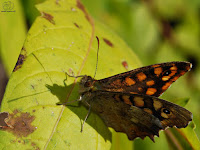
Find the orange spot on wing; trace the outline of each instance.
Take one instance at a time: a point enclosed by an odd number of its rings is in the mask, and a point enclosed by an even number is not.
[[[162,88],[163,91],[169,88],[171,84],[171,82],[167,82]]]
[[[169,69],[172,71],[176,71],[177,69],[177,67],[175,66],[173,66]]]
[[[172,72],[168,75],[171,77],[177,73],[177,71],[170,71]]]
[[[139,81],[142,81],[146,79],[148,77],[142,72],[141,72],[137,74],[137,77]]]
[[[162,79],[162,81],[166,81],[170,79],[170,76],[163,76]]]
[[[144,108],[143,110],[148,113],[151,114],[153,114],[152,110],[148,108]]]
[[[158,109],[162,108],[163,104],[162,106],[162,103],[155,99],[154,98],[153,103],[154,108],[157,112]]]
[[[156,83],[152,80],[148,81],[146,83],[147,86],[151,86],[155,84]]]
[[[161,114],[162,117],[167,119],[168,117],[169,119],[169,116],[163,112]]]
[[[182,71],[181,70],[180,75],[184,75],[186,72],[187,71]]]
[[[151,95],[156,94],[154,93],[158,90],[154,88],[148,88],[146,92],[147,95]]]
[[[118,79],[114,81],[113,80],[112,86],[119,85],[121,85],[121,81],[122,80]]]
[[[113,88],[114,89],[106,89],[106,91],[109,91],[114,92],[112,91],[117,92],[121,92],[125,90],[122,88],[117,89]]]
[[[172,81],[176,81],[179,77],[180,76],[175,76],[172,80]]]
[[[143,107],[144,105],[144,101],[142,97],[134,97],[134,105],[137,107]]]
[[[129,86],[134,85],[136,82],[132,79],[130,77],[126,77],[125,80],[126,84]]]
[[[131,97],[127,95],[123,95],[122,97],[125,103],[131,105],[132,105],[132,104],[129,98]]]
[[[154,73],[158,76],[162,73],[163,69],[160,67],[156,68],[154,68]]]
[[[139,94],[136,92],[130,92],[130,94]]]
[[[166,112],[163,110],[167,108],[162,108],[161,111],[162,112],[161,115],[162,117],[167,118],[173,117],[172,113],[171,113],[170,109],[166,109],[169,111],[167,112]]]
[[[161,66],[158,64],[152,65],[153,68],[156,68]]]
[[[138,87],[138,91],[142,92],[144,90],[140,87]]]

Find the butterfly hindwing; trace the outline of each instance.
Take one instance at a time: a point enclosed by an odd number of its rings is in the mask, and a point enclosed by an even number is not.
[[[99,87],[99,90],[106,91],[119,92],[123,92],[137,94],[141,94],[155,96],[157,97],[161,95],[164,91],[168,89],[170,85],[174,82],[181,76],[191,69],[192,65],[188,62],[170,62],[168,63],[164,63],[152,65],[140,68],[123,73],[103,79],[99,80],[98,81],[97,79],[95,84]]]
[[[123,93],[115,92],[94,92],[89,96],[86,94],[83,96],[82,101],[85,105],[90,104],[93,111],[99,114],[104,121],[106,125],[115,129],[115,131],[122,132],[126,133],[129,139],[132,140],[137,137],[141,137],[142,139],[148,135],[154,141],[154,135],[159,135],[159,130],[165,129],[167,127],[171,127],[175,126],[179,128],[186,127],[192,119],[192,115],[189,111],[184,108],[177,105],[155,97],[136,94]]]
[[[132,97],[133,105],[154,116],[159,119],[163,128],[170,127],[185,128],[192,119],[192,113],[186,109],[173,103],[167,101],[159,98],[146,95],[133,94]],[[143,105],[143,106],[138,105],[138,103],[142,103]]]

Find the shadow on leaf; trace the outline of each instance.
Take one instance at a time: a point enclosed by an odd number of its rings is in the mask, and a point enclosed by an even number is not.
[[[80,120],[84,120],[88,112],[88,108],[87,108],[80,103],[75,101],[78,98],[76,93],[78,93],[78,86],[71,84],[67,86],[64,81],[64,86],[56,85],[58,84],[53,84],[53,86],[49,85],[46,85],[46,87],[50,90],[53,95],[57,96],[60,102],[56,104],[63,104],[65,103],[70,90],[71,89],[73,88],[73,92],[71,94],[70,92],[70,97],[72,96],[74,102],[70,102],[70,100],[68,104],[66,104],[66,107],[76,114],[80,119]],[[103,137],[105,141],[110,140],[108,141],[112,141],[112,135],[110,131],[107,126],[103,123],[102,119],[96,114],[92,112],[91,112],[86,122],[88,124],[92,127]],[[80,133],[82,124],[80,121]],[[83,132],[87,132],[86,129],[83,128]],[[75,95],[74,93],[75,90]]]

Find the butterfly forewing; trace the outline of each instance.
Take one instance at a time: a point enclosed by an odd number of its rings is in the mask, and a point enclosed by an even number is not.
[[[177,79],[191,69],[192,65],[188,62],[170,62],[168,63],[164,63],[152,65],[140,68],[123,73],[103,79],[99,80],[98,81],[97,79],[95,84],[99,87],[99,90],[117,92],[123,92],[137,94],[141,94],[155,96],[157,97],[161,95],[164,91],[168,89],[172,83],[176,81]]]

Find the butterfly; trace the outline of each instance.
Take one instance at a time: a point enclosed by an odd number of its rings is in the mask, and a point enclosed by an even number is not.
[[[90,108],[99,115],[108,127],[112,127],[115,131],[124,133],[128,136],[129,140],[133,140],[138,137],[144,139],[147,135],[154,142],[154,135],[159,136],[159,131],[170,127],[185,128],[189,123],[192,119],[192,113],[186,109],[173,103],[166,101],[162,99],[158,98],[162,93],[170,87],[170,85],[187,72],[192,68],[192,64],[188,62],[168,62],[164,63],[156,64],[136,69],[99,80],[96,80],[90,76],[85,75],[81,78],[80,83],[80,87],[79,91],[80,95],[80,99],[82,103]]]

